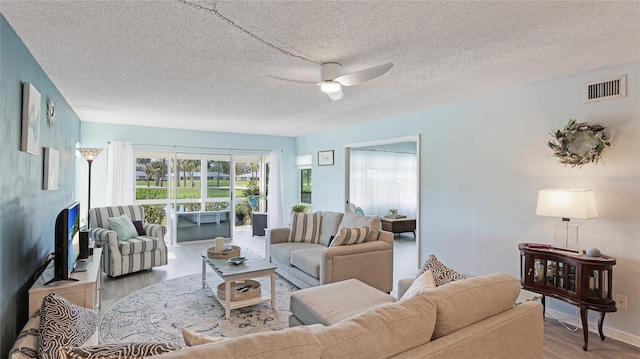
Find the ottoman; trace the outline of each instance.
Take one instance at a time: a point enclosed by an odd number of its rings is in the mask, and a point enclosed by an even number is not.
[[[328,326],[382,304],[392,303],[396,301],[394,297],[356,279],[350,279],[344,281],[303,289],[293,293],[290,300],[290,310],[292,314],[289,318],[289,326],[320,324]]]

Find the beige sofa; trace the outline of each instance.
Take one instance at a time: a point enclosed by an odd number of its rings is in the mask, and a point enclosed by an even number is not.
[[[358,305],[345,305],[351,309],[343,311],[333,306],[334,313],[330,313],[332,304],[328,307],[320,305],[316,314],[334,322],[328,325],[316,324],[299,326],[279,331],[259,333],[240,337],[221,342],[201,345],[158,356],[153,358],[280,358],[364,358],[368,359],[383,358],[521,358],[542,358],[544,334],[542,306],[538,301],[514,305],[520,290],[520,280],[505,274],[495,274],[453,282],[436,288],[422,290],[411,296],[400,301],[360,308],[357,314],[352,313]],[[339,292],[344,283],[335,283],[302,291],[314,291],[320,302]],[[365,293],[351,300],[360,303],[369,296]],[[352,284],[359,281],[351,279]],[[361,283],[356,286],[367,286]]]
[[[354,278],[370,285],[384,292],[391,292],[393,285],[393,233],[380,230],[380,219],[376,217],[361,216],[354,213],[344,213],[324,211],[320,213],[320,234],[319,243],[288,242],[290,228],[266,229],[266,251],[267,259],[278,266],[276,272],[300,288],[306,288]],[[341,228],[354,228],[363,226],[371,227],[369,235],[364,243],[341,246],[327,247],[331,236],[336,235]]]

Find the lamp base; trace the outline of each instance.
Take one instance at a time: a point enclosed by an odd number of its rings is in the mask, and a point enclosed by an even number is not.
[[[582,252],[582,248],[580,248],[578,238],[578,230],[579,224],[577,223],[562,219],[564,220],[554,221],[554,245],[555,247],[571,249],[576,250],[581,254]]]

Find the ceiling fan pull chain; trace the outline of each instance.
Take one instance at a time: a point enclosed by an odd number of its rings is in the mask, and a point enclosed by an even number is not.
[[[237,24],[227,17],[222,14],[214,7],[213,9],[206,7],[184,0],[175,0],[179,3],[193,7],[197,9],[204,10],[217,16],[230,25],[236,28],[250,36],[256,40],[273,49],[285,55],[296,58],[313,63],[320,64],[320,62],[307,58],[301,55],[294,54],[275,45],[263,39],[257,35],[253,33],[247,29]]]

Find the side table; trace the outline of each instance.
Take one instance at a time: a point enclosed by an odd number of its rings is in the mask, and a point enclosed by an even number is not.
[[[44,297],[50,293],[54,292],[77,305],[92,309],[97,309],[100,305],[100,293],[102,281],[102,248],[95,248],[91,257],[86,261],[93,261],[93,263],[87,271],[81,272],[72,272],[70,276],[79,281],[58,281],[45,285],[45,283],[54,277],[52,266],[44,271],[29,290],[29,316],[31,316],[40,309]]]

